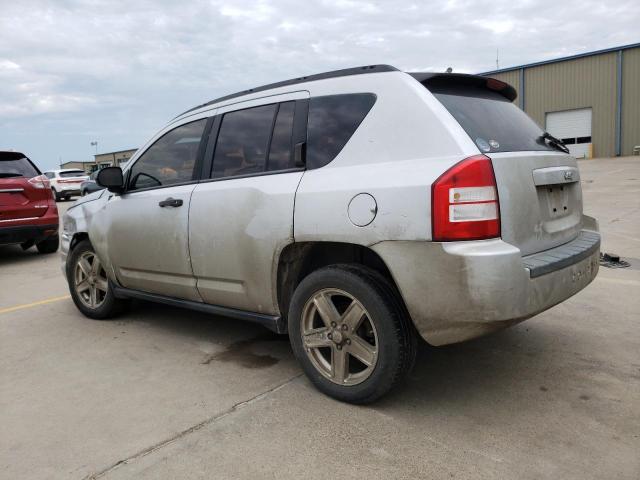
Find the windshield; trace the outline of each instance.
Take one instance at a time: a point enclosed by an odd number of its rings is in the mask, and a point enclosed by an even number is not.
[[[17,159],[5,160],[0,158],[0,178],[21,177],[27,177],[31,178],[40,174],[37,170],[26,157]]]
[[[81,170],[75,170],[71,171],[65,171],[59,172],[59,176],[62,178],[76,177],[81,176],[86,176],[85,172]]]
[[[435,96],[455,118],[477,146],[481,152],[488,153],[516,151],[555,151],[553,147],[547,144],[542,136],[543,131],[529,116],[510,101],[497,92],[483,88],[451,85],[439,87],[431,90]]]

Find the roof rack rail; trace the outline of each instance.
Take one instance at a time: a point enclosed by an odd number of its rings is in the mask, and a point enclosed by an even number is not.
[[[177,118],[189,112],[217,103],[250,94],[280,87],[288,86],[317,80],[363,74],[398,71],[398,69],[389,65],[369,65],[338,70],[305,76],[283,81],[261,86],[253,88],[232,94],[218,98],[192,108],[174,117]]]

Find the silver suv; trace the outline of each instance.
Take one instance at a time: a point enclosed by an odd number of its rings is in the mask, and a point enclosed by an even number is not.
[[[177,116],[134,155],[127,168],[103,168],[96,181],[108,189],[86,196],[70,208],[64,217],[61,256],[75,305],[89,318],[106,319],[121,311],[129,298],[143,299],[258,323],[276,332],[289,335],[293,350],[310,380],[324,393],[344,401],[362,403],[373,401],[391,389],[413,366],[418,337],[435,346],[464,341],[520,322],[567,299],[590,283],[597,274],[600,239],[595,219],[583,215],[579,170],[561,142],[544,132],[512,102],[517,94],[511,86],[495,79],[450,73],[405,73],[389,66],[369,66],[310,76],[257,88],[220,98]]]

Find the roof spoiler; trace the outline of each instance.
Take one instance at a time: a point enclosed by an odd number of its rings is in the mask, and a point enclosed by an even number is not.
[[[427,88],[431,90],[432,88],[445,87],[453,85],[460,86],[472,86],[478,88],[484,88],[495,91],[510,101],[514,101],[517,97],[517,92],[511,85],[498,79],[476,75],[456,73],[432,73],[406,72],[413,77]]]
[[[26,157],[27,156],[20,152],[10,151],[0,151],[0,161],[21,160],[19,159],[26,158]]]

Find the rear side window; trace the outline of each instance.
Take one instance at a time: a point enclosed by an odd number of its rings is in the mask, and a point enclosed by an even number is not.
[[[85,172],[81,170],[76,170],[72,171],[67,171],[59,172],[59,176],[62,178],[66,178],[82,176],[86,176]]]
[[[0,156],[0,178],[23,177],[31,178],[39,175],[38,171],[26,157],[17,157],[13,155],[8,155],[4,156]]]
[[[332,161],[344,147],[373,106],[376,100],[376,95],[368,93],[348,94],[314,97],[310,99],[309,104],[306,164],[309,169],[322,167]]]
[[[184,183],[193,180],[195,167],[199,145],[208,119],[203,119],[180,126],[165,134],[143,153],[130,170],[129,190],[166,186],[174,184]]]
[[[481,152],[490,153],[516,151],[556,151],[540,137],[543,131],[537,124],[513,103],[498,92],[468,85],[458,86],[454,85],[429,88],[435,96],[455,118],[477,146]]]
[[[213,160],[213,178],[220,178],[255,174],[267,171],[278,171],[294,168],[292,137],[294,120],[295,102],[291,101],[278,104],[270,104],[231,112],[224,114],[219,132]]]
[[[269,155],[268,159],[267,170],[272,171],[288,169],[294,167],[292,151],[292,138],[295,106],[295,102],[287,102],[280,105],[277,115],[272,136]]]
[[[262,172],[265,171],[266,159],[274,118],[277,108],[277,104],[272,104],[226,113],[223,117],[219,133],[213,161],[213,178],[218,178]]]

